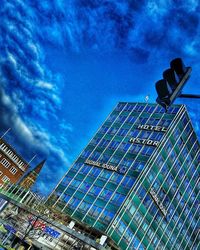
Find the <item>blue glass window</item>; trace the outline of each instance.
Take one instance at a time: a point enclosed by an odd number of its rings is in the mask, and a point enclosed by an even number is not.
[[[136,154],[139,152],[142,147],[142,145],[134,144],[132,144],[129,150],[129,152]]]
[[[126,129],[121,128],[118,132],[117,135],[119,136],[123,136],[127,134],[128,130]]]
[[[119,117],[118,115],[117,122],[123,123],[126,119],[126,116],[120,115]]]
[[[102,138],[93,138],[90,143],[90,144],[95,145],[97,145],[101,139]]]
[[[124,109],[124,111],[132,111],[133,110],[135,105],[129,104],[128,103]]]
[[[85,174],[86,174],[90,171],[91,167],[86,165],[85,165],[80,169],[80,173]]]
[[[125,142],[121,143],[121,145],[119,146],[119,150],[126,151],[127,151],[131,144],[130,143],[126,143]]]
[[[141,131],[140,136],[139,134],[140,138],[144,139],[149,138],[149,137],[151,133],[150,131]]]
[[[77,162],[71,167],[74,169],[79,170],[83,164],[84,163],[77,163]]]
[[[125,196],[119,193],[115,193],[113,197],[112,198],[112,202],[116,204],[121,205],[125,198]]]
[[[105,209],[104,208],[102,215],[101,213],[100,219],[105,222],[106,220],[106,222],[110,222],[114,216],[114,213]]]
[[[95,177],[97,177],[101,171],[99,168],[92,168],[91,172],[89,173]]]
[[[129,134],[131,137],[137,137],[140,131],[138,130],[132,130],[134,131],[130,131]]]
[[[104,172],[103,170],[99,176],[100,178],[108,180],[112,173],[111,171],[104,170]]]
[[[104,134],[108,131],[109,127],[104,125],[104,126],[101,127],[99,131],[99,133],[103,133]]]
[[[80,200],[76,198],[73,197],[69,202],[68,205],[69,206],[72,208],[76,208],[80,202]]]
[[[133,162],[134,161],[129,159],[125,158],[121,161],[120,165],[123,165],[127,167],[130,167]]]
[[[111,134],[112,135],[116,133],[118,129],[114,127],[111,127],[108,132],[108,134]]]
[[[152,203],[150,209],[149,208],[149,213],[154,216],[159,210],[158,209],[156,205],[153,204],[155,203]]]
[[[107,163],[110,157],[110,155],[105,153],[104,153],[100,156],[99,161],[103,163]]]
[[[90,192],[96,196],[100,193],[101,189],[101,188],[95,185],[93,185],[93,186],[90,191]]]
[[[147,193],[145,189],[142,187],[140,187],[137,192],[138,196],[141,200],[144,198]]]
[[[91,184],[84,182],[83,181],[80,187],[79,187],[81,191],[83,191],[85,193],[88,191],[91,186]]]
[[[101,193],[100,196],[104,198],[109,199],[111,197],[112,193],[113,192],[109,190],[105,188],[104,188]]]
[[[138,166],[137,164],[136,169],[138,171],[140,171],[144,168],[145,164],[145,162],[138,162]]]
[[[109,148],[115,150],[118,146],[120,143],[117,141],[111,141],[111,142],[108,147]]]
[[[64,194],[64,201],[67,203],[71,197],[68,195]]]
[[[72,187],[78,187],[79,186],[81,182],[77,180],[74,179],[71,184]]]
[[[146,195],[143,202],[144,202],[145,207],[148,208],[152,203],[152,201],[150,197],[148,196],[150,195]]]
[[[124,110],[122,109],[125,107],[125,103],[121,104],[123,103],[119,103],[116,108],[115,110],[118,111]],[[126,105],[126,107],[127,107],[127,106]]]
[[[90,209],[91,204],[87,203],[84,201],[82,201],[79,207],[79,209],[83,210],[84,211],[88,211],[89,207]]]
[[[124,178],[124,179],[121,184],[123,186],[127,188],[131,188],[133,185],[135,181],[134,179],[133,181],[133,178],[127,176],[125,177]]]
[[[133,124],[137,118],[138,117],[130,116],[129,116],[127,120],[127,122]]]
[[[63,181],[64,186],[65,185],[69,184],[69,182],[73,179],[70,177],[65,176],[64,180]]]
[[[107,121],[112,122],[115,120],[116,116],[115,114],[111,114],[108,118]]]
[[[141,151],[142,155],[150,156],[153,152],[155,148],[151,146],[145,146],[142,151],[142,153]]]
[[[93,216],[98,217],[96,216],[100,216],[99,215],[102,211],[103,209],[99,207],[94,206],[93,205],[94,209],[96,207],[96,208],[93,213]]]
[[[95,151],[95,153],[94,151],[90,157],[91,160],[96,161],[97,161],[100,156],[100,153],[97,151]]]
[[[86,158],[91,154],[91,150],[84,150],[81,155],[81,157]]]
[[[102,139],[100,143],[97,145],[100,147],[105,147],[109,144],[109,140],[103,139]]]
[[[119,156],[114,155],[110,160],[109,163],[112,164],[116,165],[120,162],[121,158],[117,157]]]
[[[117,184],[119,184],[122,178],[123,178],[122,175],[121,175],[117,173],[113,173],[112,178],[111,176],[111,181]]]

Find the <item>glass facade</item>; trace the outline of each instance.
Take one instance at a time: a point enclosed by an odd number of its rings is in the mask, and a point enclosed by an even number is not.
[[[199,177],[200,147],[184,105],[173,105],[166,114],[161,107],[155,104],[139,103],[127,103],[121,102],[115,108],[80,155],[49,197],[49,201],[59,210],[69,215],[73,218],[105,233],[122,249],[198,249],[199,219]]]

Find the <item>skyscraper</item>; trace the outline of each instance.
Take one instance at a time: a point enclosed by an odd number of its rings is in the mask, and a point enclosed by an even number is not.
[[[200,147],[189,117],[184,105],[172,105],[166,114],[161,107],[155,104],[133,103],[120,102],[114,109],[89,143],[50,195],[49,200],[55,207],[73,218],[98,230],[105,234],[121,249],[192,249],[198,249],[199,221],[199,177]]]

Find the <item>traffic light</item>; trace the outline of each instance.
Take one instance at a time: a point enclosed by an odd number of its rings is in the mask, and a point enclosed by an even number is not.
[[[158,104],[165,108],[166,112],[168,110],[169,106],[173,103],[175,99],[181,95],[181,92],[183,88],[191,73],[192,69],[191,67],[185,67],[185,66],[181,58],[175,58],[177,59],[173,59],[170,63],[170,68],[164,71],[163,74],[163,79],[156,82],[156,89],[158,96],[156,100]]]

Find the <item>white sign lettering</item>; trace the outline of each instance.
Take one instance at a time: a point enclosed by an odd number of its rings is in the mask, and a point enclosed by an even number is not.
[[[145,130],[156,131],[161,132],[165,132],[168,130],[166,129],[168,128],[159,126],[147,125],[137,125],[139,126],[136,128],[140,129]]]
[[[166,215],[167,217],[167,211],[163,204],[161,202],[153,188],[151,188],[150,191],[151,196],[156,203],[159,208],[165,217]]]
[[[131,138],[129,141],[129,142],[139,144],[147,145],[152,146],[157,146],[155,147],[159,146],[159,141],[154,141],[149,139],[135,138]]]
[[[85,164],[91,165],[93,166],[100,167],[110,170],[122,173],[125,173],[126,172],[126,168],[124,167],[122,168],[108,164],[104,163],[97,162],[92,160],[87,159],[85,162]]]

